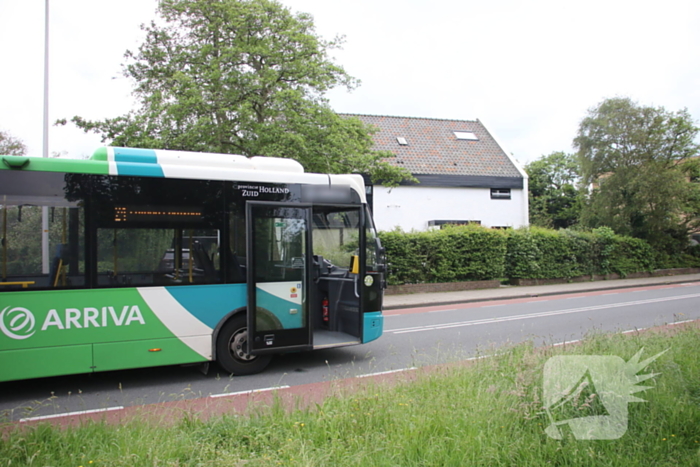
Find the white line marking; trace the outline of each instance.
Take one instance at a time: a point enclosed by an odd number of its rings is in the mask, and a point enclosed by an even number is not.
[[[642,300],[578,308],[534,313],[528,314],[475,320],[433,325],[395,329],[386,331],[394,334],[398,334],[436,330],[479,325],[545,317],[601,310],[611,308],[615,308],[654,303],[700,297],[700,294],[689,294],[673,297],[668,297]]]
[[[215,398],[232,396],[257,393],[271,391],[288,388],[291,386],[285,385],[282,386],[274,387],[243,391],[231,393],[217,394],[208,396],[211,398]]]
[[[357,378],[361,378],[374,376],[390,374],[407,371],[415,370],[417,368],[415,367],[409,367],[411,368],[400,369],[374,373],[366,374],[362,375],[358,375]]]
[[[649,329],[649,328],[644,327],[646,328],[637,328],[620,332],[620,334],[629,334],[631,333],[643,331]]]
[[[449,309],[445,310],[434,310],[427,312],[430,313],[439,313],[444,312],[457,311],[457,309]]]
[[[581,341],[580,339],[575,339],[577,340],[564,341],[550,345],[553,347],[556,347],[564,345],[572,344],[577,343]]]
[[[669,325],[675,325],[687,323],[691,322],[695,322],[697,320],[690,319],[690,320],[679,321],[672,323],[667,324]]]
[[[100,413],[112,411],[122,410],[124,409],[123,405],[118,407],[114,407],[81,411],[71,412],[62,414],[58,414],[25,418],[19,419],[20,423],[32,421],[51,419],[57,418],[68,417],[87,414]]]

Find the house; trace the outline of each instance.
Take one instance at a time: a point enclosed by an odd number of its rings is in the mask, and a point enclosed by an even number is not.
[[[520,165],[503,149],[480,121],[343,114],[355,118],[379,128],[374,137],[374,149],[388,151],[395,155],[389,162],[408,170],[420,183],[405,183],[392,189],[379,185],[374,187],[373,202],[374,219],[379,230],[391,230],[397,226],[405,231],[416,230],[421,231],[447,224],[477,223],[492,228],[515,228],[528,225],[528,202],[527,175]]]

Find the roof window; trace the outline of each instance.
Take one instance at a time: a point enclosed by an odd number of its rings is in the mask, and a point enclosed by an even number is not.
[[[408,143],[405,137],[396,137],[398,144],[404,146],[408,145]]]
[[[458,140],[465,140],[478,141],[478,137],[473,132],[459,131],[454,131],[453,133]]]

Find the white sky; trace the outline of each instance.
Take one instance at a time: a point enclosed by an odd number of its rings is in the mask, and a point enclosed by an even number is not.
[[[584,2],[557,0],[353,0],[282,0],[290,9],[313,14],[318,33],[328,40],[338,33],[347,36],[343,50],[333,52],[336,61],[363,84],[352,93],[337,89],[328,94],[331,105],[337,112],[470,120],[479,118],[509,152],[523,164],[555,151],[569,151],[579,123],[588,109],[608,97],[627,96],[645,105],[663,106],[672,111],[687,107],[696,122],[700,117],[700,3],[696,0],[667,0],[663,2],[643,0],[591,0]],[[155,18],[155,0],[50,0],[50,123],[77,115],[90,119],[113,118],[128,111],[132,105],[131,83],[120,74],[125,50],[135,50],[144,38],[138,26]],[[44,0],[0,0],[0,128],[25,141],[32,155],[42,155]],[[101,144],[97,135],[87,135],[71,126],[50,128],[49,151],[77,156],[89,154]]]

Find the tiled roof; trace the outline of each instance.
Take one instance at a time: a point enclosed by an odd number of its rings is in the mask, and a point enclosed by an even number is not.
[[[379,130],[373,137],[375,144],[374,149],[392,152],[397,157],[388,159],[390,163],[405,168],[413,174],[488,176],[522,178],[521,174],[511,160],[479,121],[447,120],[422,118],[341,114],[348,117],[356,117],[365,123],[377,126]],[[457,138],[453,132],[463,132],[472,133],[478,140],[465,140]],[[406,145],[400,144],[397,138],[405,138]]]

